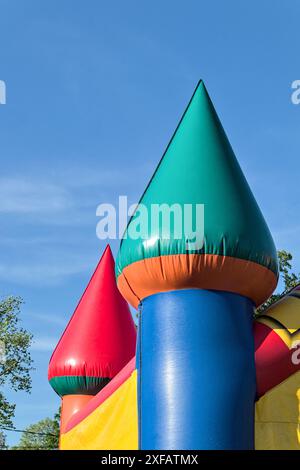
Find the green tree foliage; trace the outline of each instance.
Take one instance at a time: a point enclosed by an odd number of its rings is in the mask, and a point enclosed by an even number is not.
[[[16,391],[22,390],[28,392],[31,390],[31,383],[30,372],[32,369],[32,361],[29,350],[33,336],[20,326],[20,307],[23,301],[18,297],[10,296],[0,301],[0,390],[5,385]],[[3,392],[0,391],[0,426],[12,426],[12,420],[14,416],[15,404],[9,402],[6,398]]]
[[[55,415],[53,419],[49,418],[44,419],[38,422],[27,427],[22,434],[19,444],[11,449],[18,450],[54,450],[58,449],[59,443],[60,415],[60,410]]]
[[[277,251],[278,256],[280,277],[283,282],[284,287],[282,292],[271,295],[269,299],[261,306],[259,308],[257,311],[258,314],[263,312],[267,308],[271,305],[276,302],[289,291],[293,288],[300,283],[300,273],[296,274],[293,272],[292,261],[293,257],[292,254],[284,250]]]
[[[6,442],[6,437],[3,432],[0,432],[0,450],[6,450],[8,448]]]

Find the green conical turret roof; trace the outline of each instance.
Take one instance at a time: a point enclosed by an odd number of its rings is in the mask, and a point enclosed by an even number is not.
[[[158,166],[140,201],[151,212],[152,204],[178,204],[183,208],[185,204],[204,204],[204,242],[201,249],[192,249],[187,245],[186,234],[182,233],[182,239],[163,239],[159,231],[148,235],[154,243],[147,243],[141,236],[134,240],[128,235],[128,231],[138,215],[138,211],[128,223],[126,238],[122,240],[116,263],[116,275],[120,276],[124,269],[132,264],[149,258],[183,254],[206,254],[237,258],[259,264],[271,271],[277,276],[277,256],[273,240],[265,221],[239,165],[209,96],[203,82],[200,81]]]

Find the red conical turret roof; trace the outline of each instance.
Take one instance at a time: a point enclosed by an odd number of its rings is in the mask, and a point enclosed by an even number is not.
[[[117,289],[114,270],[114,261],[110,247],[108,245],[85,291],[50,360],[48,376],[50,383],[59,395],[80,394],[95,394],[112,378],[118,373],[135,354],[136,340],[136,329],[127,304]]]

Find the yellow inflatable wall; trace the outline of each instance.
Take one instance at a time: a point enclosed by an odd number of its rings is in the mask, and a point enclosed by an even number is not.
[[[255,447],[259,450],[300,450],[300,372],[298,372],[290,377],[267,393],[257,402],[256,407],[255,440]]]
[[[136,369],[127,380],[108,398],[101,405],[82,421],[68,432],[61,435],[61,450],[124,450],[138,450],[138,431],[137,408],[137,374]]]

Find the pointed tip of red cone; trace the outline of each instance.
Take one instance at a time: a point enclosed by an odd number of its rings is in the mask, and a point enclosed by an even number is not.
[[[108,244],[76,308],[74,313],[61,338],[50,360],[48,377],[53,386],[59,394],[86,393],[91,387],[96,393],[99,389],[99,383],[105,383],[119,372],[122,368],[135,354],[136,338],[136,329],[127,304],[119,292],[116,285],[114,268],[115,262],[109,245]]]
[[[111,256],[111,257],[114,263],[114,260],[111,248],[109,244],[107,244],[103,252],[103,254],[100,260],[101,263],[101,259],[105,256],[108,255],[106,256]]]
[[[99,262],[95,270],[95,274],[98,270],[104,269],[102,270],[109,269],[107,265],[109,265],[114,271],[115,267],[115,262],[110,245],[108,243],[105,248]]]

